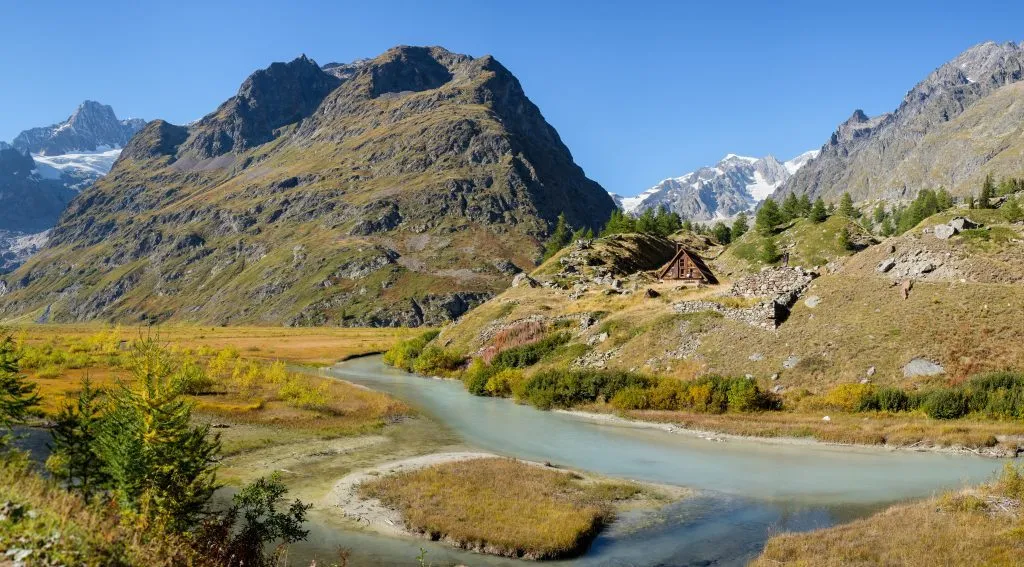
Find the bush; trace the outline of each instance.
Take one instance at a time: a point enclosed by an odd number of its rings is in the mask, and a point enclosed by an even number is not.
[[[614,396],[611,401],[612,406],[620,410],[639,410],[650,409],[652,406],[651,396],[653,390],[634,385],[619,390]]]
[[[907,411],[910,407],[910,397],[902,390],[898,388],[888,387],[883,387],[874,392],[873,395],[865,396],[861,401],[861,405],[857,411],[884,411],[893,413]]]
[[[512,396],[525,377],[521,371],[513,369],[504,369],[499,371],[488,379],[485,386],[486,393],[491,396],[504,397]]]
[[[545,337],[536,342],[511,348],[500,352],[492,358],[491,364],[497,368],[525,368],[535,364],[569,341],[572,336],[568,333],[557,333]]]
[[[965,416],[969,410],[966,396],[961,391],[952,389],[942,389],[932,391],[925,395],[921,406],[924,412],[930,417],[937,419],[956,419]]]
[[[426,332],[419,336],[400,342],[386,352],[383,357],[383,361],[387,364],[411,372],[413,371],[415,362],[429,342],[436,338],[439,332],[435,330]]]
[[[481,396],[488,395],[487,386],[489,379],[498,371],[486,363],[482,359],[478,358],[473,360],[464,374],[462,379],[467,390],[470,394]]]
[[[426,346],[413,363],[413,369],[416,373],[428,375],[446,375],[456,370],[464,361],[463,357],[451,351],[435,346]]]
[[[836,411],[850,412],[863,411],[867,408],[877,405],[875,387],[870,384],[861,384],[843,384],[834,388],[827,393],[823,402],[825,406]]]
[[[542,409],[548,409],[552,407],[562,407],[567,408],[600,400],[609,401],[621,390],[631,386],[650,388],[657,384],[657,379],[644,375],[628,372],[608,370],[582,369],[567,370],[563,369],[553,369],[539,372],[522,384],[522,399]]]

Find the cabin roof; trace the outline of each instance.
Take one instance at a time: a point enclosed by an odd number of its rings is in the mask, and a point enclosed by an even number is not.
[[[701,273],[706,281],[711,284],[717,284],[718,281],[711,270],[700,256],[682,247],[681,246],[671,260],[658,271],[658,279],[663,279],[675,263],[684,257],[688,258]]]

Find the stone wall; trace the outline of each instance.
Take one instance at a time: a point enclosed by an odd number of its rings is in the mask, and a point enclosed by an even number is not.
[[[775,298],[782,295],[791,294],[799,295],[817,275],[800,267],[780,267],[778,268],[767,268],[756,274],[740,279],[733,283],[730,293],[735,296],[751,298],[758,297]]]
[[[711,311],[721,313],[724,317],[746,323],[755,327],[771,330],[775,330],[788,313],[788,308],[772,299],[748,308],[729,308],[717,302],[698,300],[681,302],[674,305],[674,311],[684,314]]]

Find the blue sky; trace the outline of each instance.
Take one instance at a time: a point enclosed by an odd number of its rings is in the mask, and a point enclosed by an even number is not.
[[[558,131],[588,175],[612,191],[632,195],[663,179],[716,161],[727,153],[785,158],[819,146],[858,107],[872,115],[894,109],[914,83],[967,47],[986,40],[1021,41],[1024,3],[950,2],[694,2],[506,1],[270,2],[204,2],[0,2],[0,78],[0,140],[11,140],[21,129],[61,121],[86,97],[112,105],[119,115],[184,123],[204,115],[230,96],[252,70],[305,53],[322,64],[373,56],[396,44],[437,45],[475,56],[493,54],[519,77],[526,91]]]

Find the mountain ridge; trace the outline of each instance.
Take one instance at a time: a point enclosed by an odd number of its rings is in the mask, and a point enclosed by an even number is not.
[[[474,58],[435,47],[401,46],[363,63],[330,65],[329,73],[304,56],[254,72],[231,98],[196,123],[183,127],[155,119],[133,137],[108,175],[77,197],[54,229],[48,246],[10,277],[0,310],[4,316],[46,312],[51,320],[184,320],[222,323],[269,322],[296,325],[394,326],[444,323],[506,286],[516,270],[536,264],[542,243],[562,212],[573,226],[599,228],[615,206],[610,197],[577,166],[558,135],[524,93],[517,79],[491,56]]]

